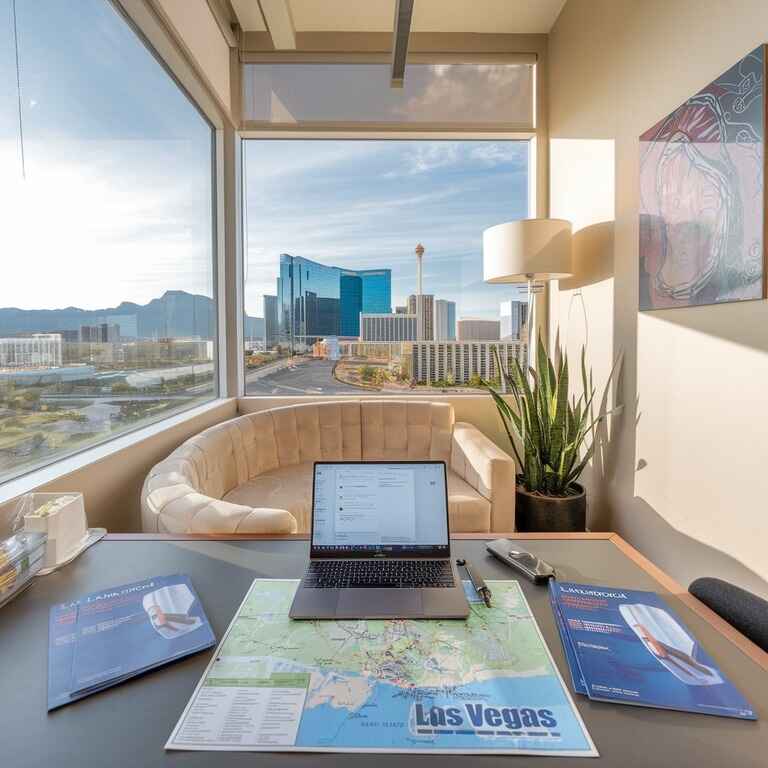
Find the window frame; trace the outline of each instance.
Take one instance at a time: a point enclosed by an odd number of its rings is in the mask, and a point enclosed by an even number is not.
[[[460,130],[453,125],[395,123],[380,125],[354,123],[283,125],[240,119],[238,135],[241,142],[252,139],[452,140],[526,140],[529,147],[528,200],[530,218],[549,215],[548,182],[548,113],[546,97],[548,70],[546,36],[526,35],[497,35],[491,46],[504,47],[505,51],[445,50],[461,44],[451,34],[452,42],[438,43],[440,50],[425,50],[424,46],[412,46],[407,58],[410,63],[483,64],[533,63],[533,89],[532,122],[528,125],[503,124],[462,126]],[[357,53],[347,50],[301,51],[250,50],[247,38],[242,42],[239,54],[238,100],[242,101],[242,69],[246,64],[311,63],[379,63],[391,61],[391,52],[380,47],[371,34],[348,35],[348,43],[359,46]],[[242,214],[245,209],[244,192],[245,171],[243,151],[238,162],[240,176],[237,194],[240,201],[238,232],[241,244],[237,257],[239,268],[237,299],[239,306],[237,324],[238,374],[236,397],[264,401],[275,399],[281,402],[286,398],[247,394],[243,353],[244,348],[245,300],[244,261],[247,244],[246,223]],[[535,296],[540,335],[548,339],[551,324],[549,318],[551,285],[547,284],[544,291]],[[291,400],[345,399],[377,396],[362,392],[358,394],[314,395],[304,394],[291,396]],[[483,397],[478,395],[462,394],[462,398]],[[414,395],[421,398],[434,395]]]
[[[146,0],[107,0],[124,20],[185,97],[212,129],[211,183],[212,205],[212,293],[216,303],[215,354],[217,370],[216,388],[211,402],[231,394],[227,366],[228,355],[226,332],[226,224],[225,191],[230,181],[226,174],[225,135],[229,120],[209,87],[204,84],[162,19]]]
[[[408,64],[529,64],[533,66],[532,81],[532,106],[530,122],[516,123],[502,121],[491,123],[469,123],[459,126],[455,123],[399,122],[376,123],[372,122],[319,122],[303,121],[300,125],[241,119],[240,132],[243,138],[251,138],[250,133],[288,133],[299,132],[310,138],[307,133],[327,134],[342,131],[360,135],[371,134],[368,138],[392,138],[391,134],[409,133],[440,134],[461,134],[466,138],[472,137],[479,139],[489,134],[510,134],[515,135],[536,134],[540,120],[537,70],[541,62],[541,57],[537,52],[523,53],[486,53],[478,52],[430,53],[408,53]],[[368,52],[364,53],[280,51],[266,53],[245,51],[240,54],[241,67],[256,64],[340,64],[390,64],[391,52]]]
[[[23,494],[50,483],[184,422],[220,408],[228,396],[234,395],[232,379],[227,370],[229,355],[226,328],[227,293],[226,286],[226,228],[225,191],[229,183],[234,188],[235,178],[228,178],[225,160],[225,134],[228,129],[236,138],[235,152],[239,152],[239,140],[230,119],[201,78],[156,11],[146,0],[102,0],[111,6],[122,22],[126,24],[146,51],[159,65],[211,130],[211,260],[212,297],[216,302],[216,323],[214,333],[216,375],[213,380],[214,388],[210,398],[202,403],[193,403],[164,417],[122,432],[18,473],[0,482],[0,506]]]
[[[241,142],[252,140],[320,140],[453,141],[526,141],[528,145],[528,202],[529,218],[536,218],[542,205],[537,193],[539,186],[537,178],[542,171],[540,154],[537,140],[538,134],[535,130],[514,132],[438,131],[402,131],[345,130],[331,129],[320,130],[298,129],[291,130],[276,129],[264,130],[239,130]],[[240,306],[238,318],[238,340],[239,360],[237,397],[263,402],[272,399],[283,401],[285,396],[247,394],[246,387],[244,359],[245,295],[244,262],[247,252],[247,223],[245,215],[240,215],[238,230],[242,243],[238,257],[240,276],[236,300]],[[380,392],[366,392],[362,389],[360,393],[340,393],[323,395],[301,394],[290,395],[291,400],[305,401],[357,399],[363,398],[374,399],[384,397]],[[245,151],[240,154],[239,198],[241,211],[245,211],[247,203],[245,199]],[[547,291],[535,295],[537,316],[548,320]],[[451,393],[450,397],[469,398],[486,396],[473,393]],[[410,393],[407,397],[421,397],[434,398],[434,393]]]

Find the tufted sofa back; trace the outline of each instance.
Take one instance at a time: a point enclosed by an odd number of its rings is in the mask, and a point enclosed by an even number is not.
[[[210,428],[189,439],[151,470],[145,485],[145,493],[161,492],[173,495],[173,488],[187,487],[204,496],[220,499],[236,487],[261,474],[280,467],[321,460],[440,459],[450,463],[454,416],[451,404],[421,401],[387,400],[345,400],[282,407],[241,416]]]

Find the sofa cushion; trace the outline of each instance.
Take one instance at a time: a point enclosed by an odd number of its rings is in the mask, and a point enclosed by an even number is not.
[[[277,461],[280,466],[292,465],[319,460],[361,459],[360,438],[360,406],[358,401],[315,403],[277,408],[264,412],[272,418]]]
[[[480,494],[458,475],[452,471],[448,471],[447,479],[449,502],[449,513],[450,529],[452,533],[486,532],[490,530],[491,510],[491,502]]]
[[[360,404],[362,443],[362,459],[369,460],[436,459],[450,462],[453,421],[453,410],[451,404],[414,400],[389,399],[385,400],[363,400]]]
[[[311,526],[311,510],[313,462],[306,462],[301,464],[276,469],[256,477],[234,489],[224,496],[224,501],[249,507],[262,507],[288,510],[296,519],[298,533],[309,533]],[[483,532],[489,530],[491,503],[449,469],[448,476],[449,512],[451,532]]]
[[[297,530],[301,533],[309,533],[311,520],[310,516],[312,491],[311,486],[313,474],[313,461],[276,468],[251,479],[232,490],[224,496],[224,500],[231,503],[251,507],[259,507],[288,510],[297,521]]]

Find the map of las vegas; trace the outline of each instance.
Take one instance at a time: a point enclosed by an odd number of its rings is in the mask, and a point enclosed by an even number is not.
[[[285,580],[255,580],[170,741],[168,747],[191,748],[544,753],[592,756],[596,753],[551,658],[517,581],[488,582],[494,596],[492,609],[474,602],[468,621],[445,620],[291,621],[287,614],[298,582]]]

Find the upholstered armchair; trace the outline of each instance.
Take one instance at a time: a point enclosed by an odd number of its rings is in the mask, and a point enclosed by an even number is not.
[[[448,465],[449,518],[452,532],[508,532],[514,530],[515,470],[514,460],[471,424],[454,422],[454,410],[449,403],[394,399],[380,400],[345,400],[282,407],[241,416],[210,428],[189,439],[150,471],[141,493],[142,519],[144,531],[219,533],[288,533],[309,531],[313,462],[320,460],[375,460],[440,459]]]

